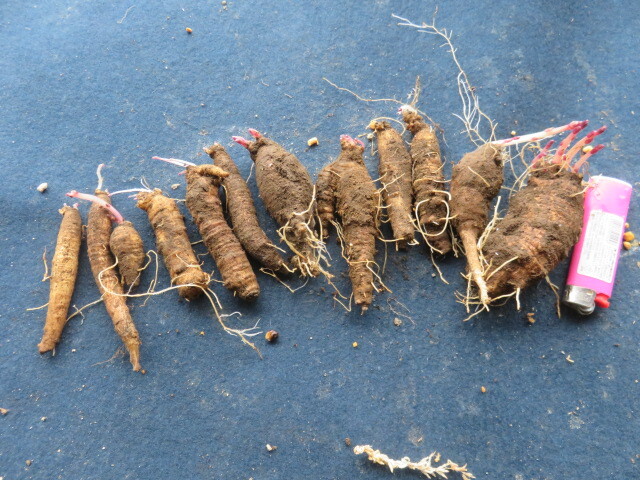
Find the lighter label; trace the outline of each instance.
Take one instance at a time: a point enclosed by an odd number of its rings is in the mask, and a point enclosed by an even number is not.
[[[585,234],[577,271],[581,275],[591,277],[607,283],[612,283],[618,254],[621,245],[624,223],[624,219],[617,215],[599,210],[595,210],[590,213]]]

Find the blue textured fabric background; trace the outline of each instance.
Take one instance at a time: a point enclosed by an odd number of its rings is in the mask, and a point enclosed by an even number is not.
[[[450,286],[438,281],[423,247],[389,255],[384,280],[394,293],[379,295],[367,316],[342,311],[318,279],[293,295],[268,277],[260,276],[263,294],[254,306],[242,305],[214,284],[227,313],[241,311],[244,317],[227,320],[234,326],[276,328],[281,340],[273,346],[256,337],[264,359],[219,328],[205,302],[184,303],[175,292],[129,303],[141,335],[144,376],[132,372],[126,357],[112,358],[121,344],[102,305],[94,306],[68,324],[54,358],[36,353],[46,311],[25,311],[48,302],[48,283],[41,283],[43,249],[53,250],[66,190],[93,191],[96,165],[103,161],[106,189],[136,188],[141,178],[182,198],[184,187],[171,192],[169,185],[183,181],[174,167],[149,160],[155,154],[205,162],[201,147],[218,140],[227,146],[245,176],[249,175],[250,157],[229,139],[257,127],[297,154],[313,175],[338,154],[338,135],[363,133],[370,118],[395,115],[395,103],[363,103],[325,83],[322,76],[365,96],[406,98],[419,74],[424,84],[420,104],[445,130],[447,169],[472,147],[452,113],[460,113],[454,64],[438,38],[396,25],[391,13],[429,22],[436,4],[430,1],[258,2],[169,0],[163,2],[37,1],[0,3],[0,153],[1,157],[0,406],[10,411],[0,418],[0,476],[5,480],[28,479],[186,478],[203,479],[388,479],[391,473],[355,455],[344,443],[370,444],[395,457],[421,458],[435,449],[456,462],[466,463],[479,479],[532,480],[627,479],[640,478],[638,249],[623,253],[611,307],[584,319],[565,311],[560,320],[554,313],[554,296],[544,283],[523,294],[520,313],[512,303],[463,324],[464,310],[453,294],[465,289],[462,258],[441,262]],[[640,5],[627,1],[452,1],[441,2],[436,23],[454,31],[453,42],[486,112],[499,123],[498,138],[585,118],[610,127],[602,139],[609,147],[593,158],[590,170],[638,183],[638,68]],[[73,303],[79,307],[99,298],[84,249]],[[149,223],[132,199],[120,196],[114,204],[139,227],[148,248],[155,246]],[[629,222],[640,233],[638,194],[634,193]],[[394,327],[398,301],[408,306],[410,319]],[[337,273],[346,269],[333,239],[330,244]],[[273,236],[275,225],[257,201],[262,222]],[[562,286],[566,262],[552,276]],[[348,278],[337,275],[338,287],[349,291]],[[317,135],[320,146],[308,150],[306,140]],[[50,184],[45,195],[35,190],[42,181]],[[527,325],[526,312],[535,312],[536,324]],[[421,478],[416,473],[396,473],[396,478]],[[169,282],[161,266],[160,287]],[[377,160],[366,156],[373,173]],[[266,443],[279,447],[267,453]]]

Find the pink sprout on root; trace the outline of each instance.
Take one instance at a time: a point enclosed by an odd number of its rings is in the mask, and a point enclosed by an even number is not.
[[[582,166],[582,165],[586,163],[589,158],[593,155],[597,153],[605,147],[605,145],[603,144],[599,144],[594,147],[588,152],[583,154],[578,161],[572,168],[572,171],[577,173]]]
[[[236,136],[232,136],[232,140],[235,142],[248,149],[250,144],[250,142],[246,139],[244,137]]]
[[[248,129],[249,134],[255,138],[256,139],[260,139],[262,136],[262,134],[256,130],[251,128]]]
[[[158,160],[166,162],[175,165],[179,166],[184,168],[188,166],[195,166],[195,163],[179,159],[173,158],[165,158],[157,156],[152,157],[153,160]]]
[[[560,164],[564,163],[564,154],[567,148],[574,140],[579,133],[588,125],[588,121],[586,121],[581,124],[572,130],[570,134],[562,140],[552,160],[552,163]]]
[[[69,197],[84,200],[90,201],[106,209],[109,213],[115,223],[120,224],[124,223],[124,219],[122,216],[114,206],[94,195],[77,192],[76,189],[65,194]]]
[[[584,128],[588,123],[587,119],[586,121],[573,121],[563,126],[548,128],[542,131],[533,133],[489,142],[494,145],[506,146],[530,142],[536,142],[551,136],[554,136],[565,131],[573,130],[581,126]]]
[[[534,158],[532,162],[532,165],[534,168],[536,164],[547,155],[550,149],[556,141],[552,140],[551,140],[541,149],[538,155]]]
[[[572,147],[566,155],[564,163],[570,164],[575,155],[586,145],[591,143],[595,137],[605,132],[608,127],[604,126],[599,129],[591,132],[584,137]]]

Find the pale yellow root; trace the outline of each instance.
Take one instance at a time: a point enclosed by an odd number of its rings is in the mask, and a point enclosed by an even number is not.
[[[479,256],[477,242],[478,239],[470,232],[459,232],[463,245],[468,265],[469,271],[478,289],[480,301],[483,305],[488,305],[490,301],[485,280],[483,274],[483,270]]]

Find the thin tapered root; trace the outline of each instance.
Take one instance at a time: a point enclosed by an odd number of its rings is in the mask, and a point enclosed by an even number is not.
[[[478,251],[477,238],[471,232],[463,231],[460,235],[466,255],[469,271],[478,289],[479,298],[482,305],[487,305],[491,302],[484,277]]]

